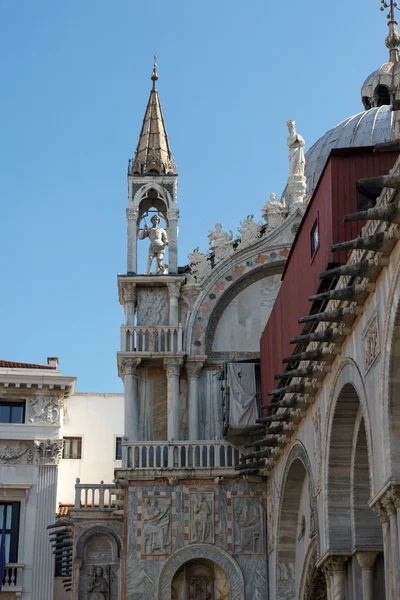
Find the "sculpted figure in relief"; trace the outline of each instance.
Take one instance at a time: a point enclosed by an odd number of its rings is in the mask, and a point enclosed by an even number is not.
[[[29,407],[30,413],[29,422],[33,423],[48,424],[54,424],[58,421],[60,412],[58,402],[55,398],[33,398],[29,400]]]
[[[192,541],[203,543],[210,541],[209,538],[212,532],[211,513],[212,512],[210,504],[204,494],[199,493],[194,497],[193,514],[194,519],[192,525]]]
[[[195,280],[198,282],[202,279],[211,271],[211,267],[210,262],[207,255],[199,251],[199,245],[188,256],[192,274]]]
[[[92,569],[88,574],[88,584],[89,600],[109,600],[109,580],[104,576],[104,572],[103,567],[97,566]]]
[[[285,218],[285,214],[286,208],[284,198],[280,202],[277,198],[275,193],[270,193],[270,200],[266,202],[261,212],[262,216],[268,224],[268,229],[274,228],[280,225]]]
[[[208,241],[210,248],[214,253],[215,261],[218,262],[226,258],[233,250],[233,233],[231,229],[228,235],[228,233],[222,230],[222,223],[216,223],[215,227],[215,231],[209,230]]]
[[[164,507],[160,507],[156,497],[150,496],[143,499],[143,525],[144,547],[144,554],[159,553],[166,553],[169,545],[169,538],[170,516],[169,514],[170,504],[169,500]]]
[[[240,221],[240,227],[238,227],[238,231],[240,235],[238,239],[241,248],[249,245],[255,241],[260,235],[261,224],[253,222],[254,216],[253,214],[249,214],[244,220]]]
[[[304,152],[305,142],[303,138],[296,131],[295,121],[291,120],[287,122],[289,133],[287,140],[287,144],[289,148],[289,159],[290,175],[300,176],[304,176],[305,166],[305,156]]]
[[[166,232],[162,227],[158,227],[161,221],[159,215],[155,215],[150,218],[153,227],[149,228],[145,223],[143,230],[139,234],[139,239],[143,240],[148,237],[150,240],[146,274],[151,273],[151,267],[154,257],[157,265],[156,274],[165,274],[166,270],[163,264],[165,249],[168,244],[168,240]]]
[[[238,552],[247,553],[262,553],[262,540],[261,527],[262,521],[259,508],[250,498],[238,498],[235,503],[234,511],[236,526],[235,547]]]

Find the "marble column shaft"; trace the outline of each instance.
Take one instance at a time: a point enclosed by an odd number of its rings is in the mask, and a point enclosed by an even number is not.
[[[373,595],[373,568],[376,560],[377,552],[369,551],[363,552],[357,552],[356,557],[362,572],[362,582],[363,600],[374,600]]]
[[[188,381],[188,439],[191,441],[195,441],[199,440],[199,390],[199,378],[203,363],[201,362],[186,362],[186,370]]]
[[[327,582],[328,592],[328,600],[345,600],[345,572],[344,565],[348,557],[339,555],[332,555],[327,558],[323,566],[324,571]],[[330,595],[329,592],[329,578],[331,582]]]
[[[164,359],[164,365],[167,376],[167,399],[168,421],[168,441],[178,441],[180,438],[180,371],[182,364],[182,359]]]
[[[393,594],[391,570],[392,569],[391,544],[391,534],[389,524],[389,519],[385,508],[381,502],[376,502],[372,508],[373,510],[379,517],[382,528],[384,555],[385,581],[385,592],[386,600],[393,600]]]
[[[38,468],[36,517],[34,539],[34,551],[32,575],[32,600],[53,600],[54,572],[54,558],[51,544],[50,544],[47,526],[54,523],[56,510],[57,480],[57,465],[40,465]]]
[[[128,286],[130,287],[125,287],[124,292],[124,304],[125,314],[126,326],[134,326],[134,319],[136,299],[136,287],[134,283]]]
[[[128,242],[127,247],[127,273],[137,273],[137,210],[133,209],[127,209],[126,213],[128,222],[127,233]]]
[[[390,533],[391,571],[392,592],[394,600],[400,598],[400,580],[399,547],[399,541],[397,521],[397,514],[396,507],[393,500],[393,494],[392,490],[388,490],[382,500],[382,504],[386,510],[389,519]]]
[[[139,358],[123,358],[119,360],[119,373],[124,383],[124,436],[127,441],[139,441],[139,405],[137,379],[137,368],[141,361]]]
[[[169,274],[178,274],[177,238],[177,225],[178,220],[177,218],[177,213],[176,216],[169,216],[168,221],[168,236],[169,240],[168,247],[168,270]]]
[[[181,282],[168,283],[169,303],[169,325],[172,326],[177,327],[179,323],[179,304],[178,306],[179,301]]]

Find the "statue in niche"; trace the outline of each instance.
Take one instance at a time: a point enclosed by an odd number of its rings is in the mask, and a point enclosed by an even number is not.
[[[193,508],[192,537],[192,541],[202,543],[208,542],[212,532],[212,525],[211,518],[212,508],[206,497],[203,493],[197,493],[194,498]]]
[[[261,530],[262,520],[259,507],[251,498],[239,498],[235,501],[234,512],[236,528],[236,533],[234,546],[238,552],[247,553],[262,553],[262,535]]]
[[[103,567],[97,566],[92,569],[88,574],[88,591],[89,593],[88,600],[109,600],[110,583],[110,567],[106,567],[108,574],[108,578],[104,576],[104,572]]]
[[[167,501],[164,507],[159,507],[159,499],[152,496],[143,498],[143,525],[144,547],[144,554],[161,553],[166,553],[170,544],[169,539],[170,517],[169,513],[170,505],[169,499],[162,499]]]
[[[189,592],[188,596],[189,596],[188,600],[214,600],[214,577],[213,570],[208,565],[202,564],[196,564],[190,568],[188,575]]]
[[[295,121],[289,120],[287,123],[289,134],[287,140],[287,144],[289,148],[289,160],[290,176],[304,176],[305,168],[305,156],[304,152],[305,142],[303,138],[296,131],[296,126]]]
[[[209,230],[208,241],[210,248],[214,253],[215,261],[218,262],[226,258],[233,250],[233,233],[231,229],[228,235],[228,233],[222,230],[222,223],[216,223],[215,227],[215,231]]]
[[[152,216],[150,220],[153,226],[149,228],[146,223],[143,229],[139,234],[139,239],[143,240],[148,237],[150,241],[147,264],[146,274],[150,274],[153,259],[155,258],[157,267],[156,270],[156,274],[161,275],[166,273],[166,269],[163,263],[166,245],[168,247],[168,240],[166,232],[162,227],[159,227],[161,220],[158,214]]]

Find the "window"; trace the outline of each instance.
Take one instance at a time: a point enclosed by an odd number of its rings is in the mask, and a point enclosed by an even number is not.
[[[64,437],[63,456],[64,459],[81,459],[82,449],[82,437]]]
[[[20,507],[20,502],[14,502],[6,503],[0,502],[0,537],[3,529],[3,525],[5,525],[5,563],[18,563],[18,545],[19,529]]]
[[[0,401],[0,423],[24,423],[25,419],[25,401],[20,402],[4,401]]]
[[[115,457],[115,460],[122,460],[122,438],[120,437],[116,437]]]
[[[311,252],[311,256],[312,258],[315,254],[319,246],[319,235],[318,220],[316,220],[313,226],[310,234]]]

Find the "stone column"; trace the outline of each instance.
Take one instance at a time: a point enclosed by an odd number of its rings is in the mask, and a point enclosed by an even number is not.
[[[168,433],[168,441],[180,441],[180,391],[179,387],[180,381],[180,371],[182,364],[182,359],[170,358],[172,359],[164,359],[164,366],[167,376],[167,387]]]
[[[373,595],[373,568],[376,560],[377,552],[369,551],[356,552],[356,556],[357,560],[362,572],[362,580],[363,600],[374,600]]]
[[[35,440],[36,460],[38,465],[36,518],[34,530],[34,550],[32,576],[32,600],[53,600],[54,572],[54,559],[48,533],[47,526],[54,523],[56,510],[57,480],[57,471],[62,449],[62,440]]]
[[[168,222],[168,238],[169,242],[168,247],[168,274],[178,274],[177,239],[178,231],[177,224],[179,216],[179,210],[175,205],[169,209],[167,214]]]
[[[337,555],[331,555],[325,560],[323,567],[326,578],[329,573],[331,574],[331,581],[330,600],[345,600],[345,572],[344,565],[348,558],[347,556]]]
[[[179,280],[178,282],[168,283],[169,301],[169,325],[177,327],[179,323],[179,302],[181,283]]]
[[[119,358],[118,365],[119,376],[123,379],[124,385],[124,436],[127,441],[139,441],[139,407],[137,383],[137,369],[141,361],[141,358],[124,358]]]
[[[400,554],[400,487],[396,486],[396,487],[392,488],[392,495],[394,504],[396,508],[397,520],[397,530],[399,538],[398,540],[399,544],[399,556]]]
[[[390,533],[391,568],[391,577],[393,598],[399,599],[400,595],[399,548],[397,521],[397,514],[396,507],[393,500],[393,492],[390,488],[385,494],[381,500],[382,504],[386,510],[389,519]]]
[[[126,326],[134,326],[134,319],[136,300],[136,284],[130,284],[124,287],[124,308],[125,314]]]
[[[186,370],[188,382],[188,439],[191,441],[195,441],[199,440],[199,405],[198,386],[199,378],[202,368],[203,362],[191,362],[186,362]]]
[[[333,574],[328,566],[329,565],[324,564],[322,568],[325,577],[327,590],[327,600],[334,600],[333,597]]]
[[[128,225],[127,230],[128,243],[127,248],[127,274],[137,274],[137,228],[138,208],[127,208],[126,213]]]
[[[394,600],[392,594],[391,557],[391,539],[388,515],[385,508],[382,503],[378,501],[374,505],[372,509],[379,517],[382,528],[383,539],[384,555],[385,581],[386,600]]]

